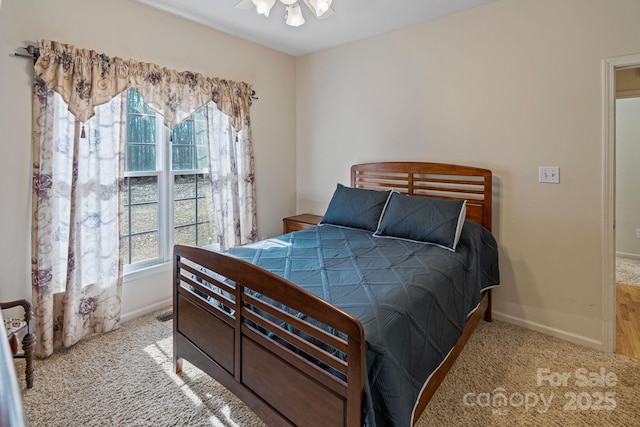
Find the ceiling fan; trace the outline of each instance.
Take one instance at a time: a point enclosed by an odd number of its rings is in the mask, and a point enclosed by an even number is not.
[[[285,21],[287,25],[296,27],[305,23],[301,8],[298,0],[278,0],[282,3],[286,5]],[[325,19],[332,15],[334,11],[331,7],[332,0],[302,0],[312,12],[317,19]],[[277,0],[242,0],[234,6],[239,9],[249,9],[256,8],[257,13],[261,14],[268,17],[271,10],[275,4]]]

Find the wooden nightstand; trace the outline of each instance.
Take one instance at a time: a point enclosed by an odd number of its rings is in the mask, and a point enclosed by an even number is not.
[[[302,214],[298,215],[292,216],[283,219],[283,231],[285,234],[290,232],[297,231],[312,227],[317,225],[321,220],[322,216],[311,214]]]

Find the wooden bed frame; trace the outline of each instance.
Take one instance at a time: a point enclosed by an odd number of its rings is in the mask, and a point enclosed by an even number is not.
[[[357,319],[285,279],[254,265],[228,255],[186,245],[176,245],[174,251],[174,362],[176,372],[181,372],[183,358],[208,374],[235,394],[268,425],[341,426],[362,426],[365,355],[363,328]],[[480,223],[491,231],[492,175],[489,170],[466,166],[416,162],[383,162],[356,165],[351,168],[351,186],[359,188],[393,189],[412,195],[467,200],[467,218]],[[432,375],[420,397],[413,414],[413,424],[417,420],[474,330],[481,317],[491,321],[491,298],[489,290],[483,295],[479,308],[470,316],[459,340],[443,363]],[[244,290],[250,289],[330,327],[343,334],[343,339],[324,331],[252,296]],[[281,321],[347,356],[345,361],[276,324]],[[342,375],[338,376],[300,356],[300,351]],[[204,280],[218,291],[202,285]],[[197,294],[207,295],[211,303]],[[226,280],[234,281],[235,286],[229,285]]]

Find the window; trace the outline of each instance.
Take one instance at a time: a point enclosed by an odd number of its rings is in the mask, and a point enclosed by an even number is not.
[[[134,89],[129,89],[126,95],[126,123],[123,236],[126,272],[171,260],[171,249],[174,243],[186,243],[199,246],[215,244],[217,240],[216,229],[212,220],[213,214],[207,150],[206,107],[201,108],[171,131],[164,125],[162,116],[145,105],[141,96]]]

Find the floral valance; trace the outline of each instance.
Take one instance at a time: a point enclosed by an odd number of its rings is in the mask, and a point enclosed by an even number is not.
[[[84,122],[94,116],[94,107],[105,103],[128,88],[133,88],[140,93],[146,104],[164,117],[165,124],[172,129],[198,109],[211,101],[217,104],[218,109],[231,117],[232,126],[239,132],[248,122],[253,90],[251,84],[215,78],[205,77],[198,73],[186,71],[180,72],[149,63],[145,63],[130,59],[126,60],[52,41],[39,40],[39,57],[35,65],[35,78],[47,84],[48,89],[60,94],[69,107],[69,111],[80,121]],[[35,85],[37,91],[46,89]]]

